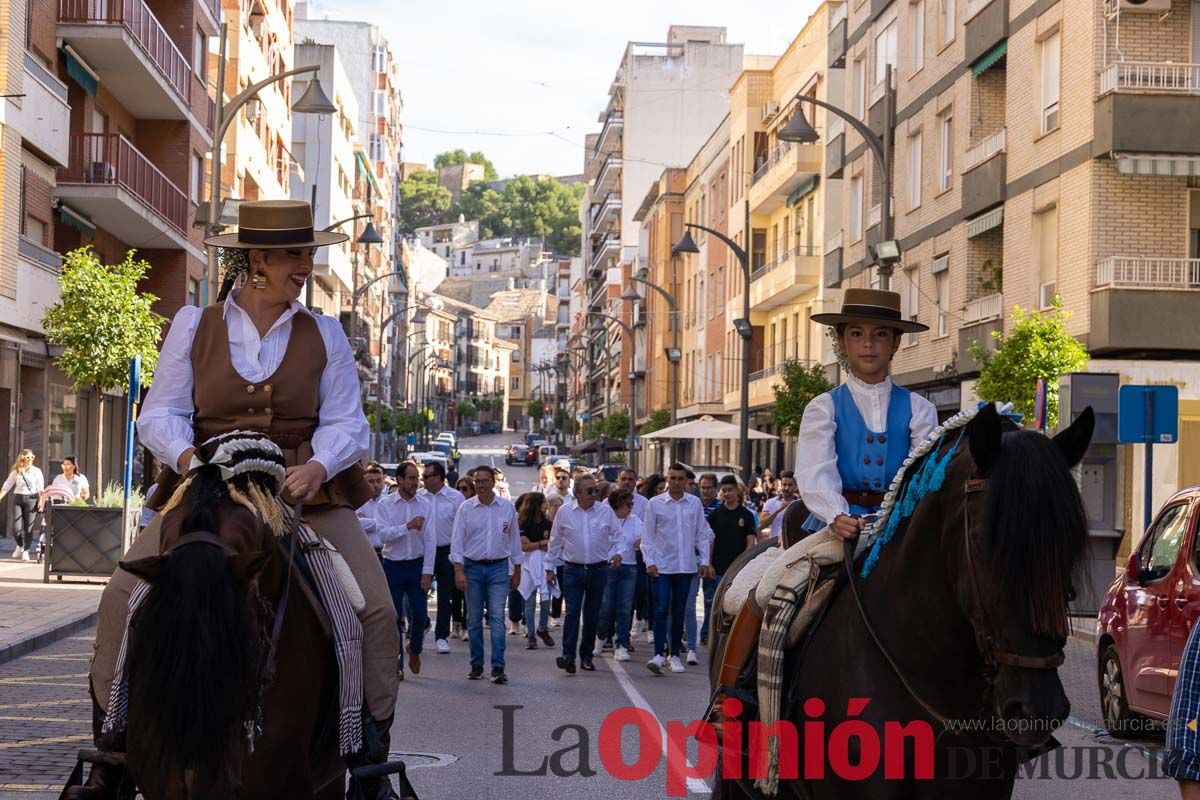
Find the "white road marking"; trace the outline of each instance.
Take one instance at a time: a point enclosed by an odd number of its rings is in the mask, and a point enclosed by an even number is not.
[[[1153,758],[1164,764],[1164,754],[1160,751],[1155,751],[1135,742],[1123,742],[1113,739],[1107,730],[1070,715],[1065,721],[1065,723],[1094,735],[1106,738],[1112,745],[1135,750],[1150,758]]]
[[[636,688],[621,663],[609,658],[598,658],[597,660],[609,667],[629,699],[634,706],[651,714],[657,722],[663,747],[663,758],[667,758],[667,736],[665,728],[650,705]],[[703,779],[692,777],[687,777],[687,785],[689,792],[697,794],[707,794],[711,793],[711,788]],[[686,763],[689,768],[694,768],[694,764],[690,760]]]

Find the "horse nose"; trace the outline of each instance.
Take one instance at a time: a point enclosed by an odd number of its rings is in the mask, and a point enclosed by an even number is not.
[[[1018,699],[1011,699],[1003,704],[1002,712],[1004,719],[1013,720],[1031,719],[1034,715],[1034,709],[1029,703]]]

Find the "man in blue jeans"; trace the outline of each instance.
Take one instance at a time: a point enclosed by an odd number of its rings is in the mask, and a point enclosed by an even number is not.
[[[647,663],[647,669],[661,675],[665,665],[674,673],[686,672],[680,658],[683,645],[685,610],[693,578],[698,574],[701,579],[715,577],[710,564],[710,549],[712,533],[706,521],[700,499],[687,493],[688,471],[684,464],[674,463],[668,470],[668,491],[651,499],[647,508],[642,546],[647,574],[654,582],[655,613],[654,618],[654,638],[655,656]],[[667,621],[670,616],[670,644],[667,648]]]
[[[485,604],[488,610],[491,646],[491,683],[507,684],[505,673],[505,602],[508,592],[519,585],[523,559],[517,515],[511,503],[495,494],[495,472],[491,466],[483,465],[472,471],[477,495],[462,503],[456,512],[452,535],[450,558],[455,570],[455,584],[465,594],[471,667],[468,679],[477,680],[483,676],[484,648],[482,622]]]
[[[419,674],[421,666],[420,659],[428,614],[427,593],[431,587],[436,553],[436,542],[429,500],[417,493],[419,482],[419,466],[412,462],[403,462],[397,470],[397,492],[380,496],[375,512],[375,529],[382,546],[383,566],[394,605],[398,613],[398,624],[402,625],[401,609],[407,608],[410,643],[408,665],[413,674]],[[401,649],[397,669],[397,677],[403,681],[403,629],[401,629]]]
[[[562,645],[564,654],[556,659],[557,665],[569,674],[576,673],[575,656],[577,642],[581,670],[594,671],[593,655],[597,624],[610,568],[619,568],[621,563],[618,521],[610,506],[598,502],[599,492],[594,476],[586,475],[576,479],[573,490],[574,501],[563,506],[555,515],[547,552],[547,580],[552,584],[556,579],[555,566],[563,566],[563,591],[565,604]],[[582,637],[579,631],[582,615]]]
[[[613,657],[617,661],[628,661],[634,598],[638,575],[637,556],[643,533],[642,521],[634,511],[633,493],[629,489],[619,488],[610,495],[606,502],[613,511],[619,523],[619,566],[610,569],[601,610],[598,630],[603,634],[615,629],[615,645]]]

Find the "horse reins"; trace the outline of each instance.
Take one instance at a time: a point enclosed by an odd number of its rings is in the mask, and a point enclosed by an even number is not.
[[[975,632],[977,648],[987,667],[986,679],[990,692],[998,665],[1027,669],[1057,669],[1064,661],[1064,652],[1060,649],[1051,656],[1027,656],[1004,650],[998,647],[983,604],[975,563],[970,511],[970,498],[987,490],[987,478],[972,478],[965,484],[964,527],[965,568],[971,599],[971,607],[968,611],[968,618]],[[877,634],[868,617],[857,588],[853,566],[854,540],[845,540],[843,544],[844,552],[844,565],[851,593],[867,632],[903,687],[922,709],[946,731],[951,730],[948,717],[936,710],[909,682],[901,669]]]
[[[292,575],[301,521],[302,502],[298,501],[293,506],[293,518],[288,551],[284,589],[275,612],[273,628],[264,664],[262,680],[258,692],[260,706],[262,696],[273,681],[277,662],[277,654],[292,582]]]

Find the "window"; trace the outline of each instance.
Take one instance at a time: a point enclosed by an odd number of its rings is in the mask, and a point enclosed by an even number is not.
[[[939,191],[946,191],[951,188],[953,175],[953,116],[948,112],[942,115],[940,124],[939,163]]]
[[[199,279],[189,279],[188,283],[187,298],[188,305],[200,307],[201,303],[201,283]]]
[[[910,211],[919,208],[921,204],[922,184],[922,133],[919,131],[909,138],[908,189]]]
[[[203,83],[207,83],[207,67],[208,45],[208,38],[202,30],[197,29],[195,33],[193,60],[193,70],[196,78]]]
[[[854,114],[857,117],[863,117],[865,113],[865,100],[866,96],[865,75],[865,61],[860,59],[853,62],[852,82],[852,99]]]
[[[387,52],[385,47],[376,47],[373,52],[373,71],[377,73],[382,73],[386,72],[387,58]]]
[[[917,0],[911,7],[912,21],[910,30],[912,35],[911,47],[914,73],[922,69],[924,64],[925,18],[926,7],[925,0]]]
[[[851,179],[850,196],[849,222],[851,241],[856,242],[862,238],[863,227],[862,223],[863,191],[862,175],[856,175]]]
[[[515,392],[520,392],[520,376],[514,376],[510,378],[510,389]]]
[[[1035,214],[1033,228],[1035,247],[1036,266],[1039,278],[1039,308],[1046,309],[1052,306],[1056,288],[1058,245],[1058,211],[1057,206]]]
[[[937,0],[938,4],[938,32],[940,45],[944,46],[955,39],[955,19],[956,15],[955,0]]]
[[[938,338],[948,335],[949,285],[949,275],[948,268],[943,267],[940,271],[935,272],[935,300],[937,307],[936,334]],[[948,256],[943,255],[936,260],[944,263],[948,263]]]
[[[382,90],[376,90],[372,92],[372,105],[373,113],[377,116],[386,116],[387,106],[387,92]]]
[[[369,156],[372,161],[381,162],[387,160],[386,155],[386,142],[383,136],[379,134],[371,134],[369,141]]]
[[[25,229],[23,234],[25,238],[39,245],[47,246],[46,231],[46,224],[41,220],[35,217],[27,215],[24,220],[25,222]]]
[[[192,161],[190,193],[191,203],[198,205],[203,197],[203,189],[205,181],[205,158],[201,155],[193,152]]]
[[[875,38],[875,61],[874,84],[877,85],[885,80],[886,68],[890,66],[894,73],[897,62],[897,24],[893,19]]]
[[[904,271],[905,281],[905,289],[903,297],[904,303],[903,314],[905,319],[916,322],[919,312],[919,269],[915,266]],[[903,342],[903,346],[911,346],[917,344],[917,332],[905,335]]]
[[[764,266],[766,261],[767,233],[765,229],[753,229],[753,234],[751,240],[751,269],[756,270]]]
[[[1154,582],[1167,577],[1173,569],[1187,529],[1187,502],[1171,506],[1164,510],[1152,526],[1151,531],[1139,548],[1138,565],[1143,574],[1143,583]]]
[[[1060,97],[1061,33],[1056,31],[1041,43],[1041,60],[1040,64],[1041,74],[1041,118],[1040,133],[1045,134],[1059,127],[1060,113],[1059,103]]]

